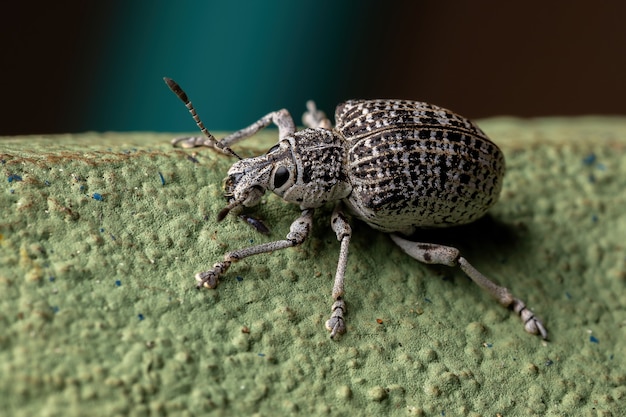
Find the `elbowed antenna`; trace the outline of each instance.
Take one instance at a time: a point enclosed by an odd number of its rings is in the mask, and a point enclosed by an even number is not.
[[[163,77],[163,79],[169,88],[185,105],[192,116],[198,127],[206,137],[209,143],[204,145],[212,147],[235,157],[240,160],[242,159],[231,149],[222,145],[206,128],[197,113],[193,105],[184,91],[175,81],[168,77]]]

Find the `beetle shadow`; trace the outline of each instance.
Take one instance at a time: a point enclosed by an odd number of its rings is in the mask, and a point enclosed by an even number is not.
[[[409,236],[404,236],[409,240],[417,242],[438,244],[453,247],[459,250],[461,255],[471,262],[490,261],[494,260],[504,264],[508,258],[519,255],[523,237],[527,232],[523,225],[514,225],[502,222],[487,213],[486,215],[471,223],[447,228],[437,228],[419,229]],[[431,265],[434,267],[447,269],[447,266]]]
[[[464,247],[471,251],[473,247],[494,247],[506,249],[509,248],[513,249],[519,241],[521,237],[519,227],[499,221],[489,214],[488,214],[475,221],[469,224],[456,226],[445,228],[437,228],[419,229],[406,238],[417,242],[436,243],[456,247],[460,250]]]

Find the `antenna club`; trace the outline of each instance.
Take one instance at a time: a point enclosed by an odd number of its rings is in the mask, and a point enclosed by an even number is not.
[[[178,138],[172,143],[176,144],[181,143],[184,147],[207,146],[226,154],[233,156],[240,160],[243,159],[229,148],[216,139],[205,127],[192,104],[187,95],[179,85],[175,81],[168,77],[163,77],[164,81],[170,90],[178,96],[180,100],[182,100],[199,128],[206,137],[206,141],[198,141],[197,138]],[[218,220],[222,220],[233,206],[222,210],[218,216]]]
[[[185,104],[189,103],[189,100],[187,95],[182,89],[175,81],[168,77],[163,77],[164,82],[167,84],[168,88],[178,96]]]

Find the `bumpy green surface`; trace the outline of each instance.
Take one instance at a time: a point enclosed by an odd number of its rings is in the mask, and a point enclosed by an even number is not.
[[[524,332],[520,320],[494,302],[457,269],[421,265],[394,247],[388,237],[355,222],[347,273],[348,333],[337,341],[330,341],[323,324],[330,314],[330,295],[339,245],[329,226],[330,206],[317,211],[314,234],[301,247],[253,257],[234,265],[215,290],[195,291],[193,275],[219,261],[227,250],[284,237],[299,209],[268,195],[255,214],[273,228],[271,237],[263,236],[232,215],[218,225],[215,214],[224,206],[220,184],[232,160],[203,149],[192,159],[192,151],[171,149],[164,134],[88,134],[71,136],[4,138],[0,142],[0,410],[6,416],[305,415],[346,415],[505,416],[624,415],[626,400],[626,119],[584,118],[523,121],[512,119],[488,119],[479,124],[504,150],[508,169],[502,196],[489,218],[451,233],[428,233],[421,237],[456,244],[479,270],[508,287],[542,317],[550,333],[549,343]],[[276,133],[269,130],[261,140],[245,146],[266,148]]]

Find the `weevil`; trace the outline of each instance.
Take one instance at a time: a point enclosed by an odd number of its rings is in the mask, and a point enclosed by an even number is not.
[[[249,126],[218,140],[207,130],[185,92],[172,79],[164,78],[167,85],[185,104],[204,136],[176,138],[171,144],[185,148],[206,147],[238,159],[228,171],[224,187],[227,204],[217,215],[218,222],[235,209],[257,205],[266,191],[271,191],[286,201],[300,206],[301,214],[292,224],[285,239],[252,246],[229,252],[209,270],[196,274],[197,287],[216,288],[219,279],[234,263],[250,256],[297,246],[304,242],[311,232],[314,210],[329,202],[335,203],[331,218],[331,227],[340,243],[338,262],[332,292],[331,316],[325,324],[332,338],[346,332],[345,316],[347,308],[344,296],[344,280],[352,230],[345,213],[361,220],[374,229],[390,234],[391,240],[410,256],[423,263],[457,266],[473,281],[505,307],[510,309],[520,317],[527,332],[547,338],[547,332],[540,319],[506,288],[495,283],[472,266],[456,248],[432,243],[411,241],[405,238],[421,228],[445,228],[470,223],[483,216],[498,199],[502,186],[505,165],[503,153],[473,122],[446,109],[423,102],[403,100],[350,100],[338,105],[335,112],[335,125],[309,100],[303,119],[306,129],[298,130],[289,112],[284,109],[269,113]],[[261,156],[242,159],[230,147],[273,123],[278,127],[278,143]]]

